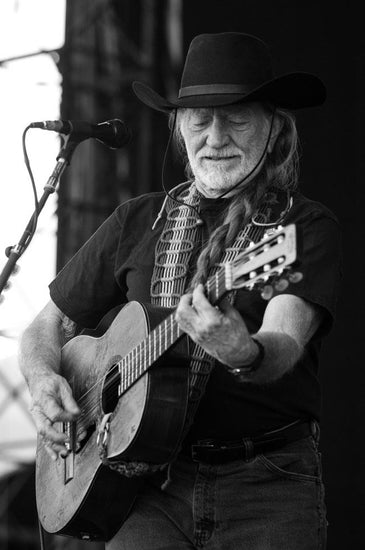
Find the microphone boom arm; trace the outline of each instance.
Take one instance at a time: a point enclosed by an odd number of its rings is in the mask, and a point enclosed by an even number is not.
[[[52,173],[44,187],[44,191],[38,203],[38,211],[33,213],[19,241],[16,245],[7,248],[6,254],[9,258],[0,274],[0,303],[1,301],[1,294],[7,284],[8,280],[13,272],[17,262],[30,243],[33,236],[32,231],[36,216],[38,217],[50,195],[55,192],[59,181],[64,171],[70,163],[74,151],[81,140],[76,140],[72,133],[64,139],[64,143],[56,159],[57,161]]]

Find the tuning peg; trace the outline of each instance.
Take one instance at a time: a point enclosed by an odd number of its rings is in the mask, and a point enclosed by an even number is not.
[[[290,283],[296,283],[300,282],[303,278],[303,274],[300,272],[292,272],[288,274],[288,278]]]
[[[275,289],[276,291],[281,292],[285,290],[289,285],[289,283],[287,279],[283,278],[274,283]]]
[[[265,300],[270,300],[274,293],[274,290],[272,286],[270,285],[264,285],[264,286],[261,292],[261,297]]]

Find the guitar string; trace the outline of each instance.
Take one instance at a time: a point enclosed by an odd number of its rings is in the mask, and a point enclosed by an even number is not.
[[[95,414],[100,408],[100,402],[99,395],[95,395],[94,390],[104,381],[106,376],[109,375],[109,379],[105,382],[104,389],[105,391],[117,388],[120,382],[122,387],[126,381],[128,385],[123,389],[122,393],[128,390],[131,385],[136,382],[161,355],[157,356],[157,348],[155,338],[156,330],[162,330],[161,326],[165,324],[162,342],[158,344],[159,348],[166,346],[166,330],[174,329],[175,321],[172,315],[167,318],[161,323],[143,340],[124,357],[110,369],[108,373],[104,374],[79,398],[78,403],[81,409],[81,413],[76,422],[81,424],[80,432],[82,428],[82,421],[90,415],[92,420]],[[207,281],[207,287],[211,284],[220,286],[227,274],[223,266],[212,279]],[[152,362],[135,376],[141,365],[140,360],[143,356],[146,364]],[[252,238],[253,243],[260,229],[255,227],[253,231]],[[147,349],[146,345],[151,339],[153,333],[153,344]],[[119,372],[120,366],[127,366],[124,373]],[[149,354],[148,360],[146,362],[146,354]],[[251,251],[246,251],[247,257]],[[169,320],[170,326],[165,325]],[[130,359],[128,364],[128,356]],[[127,365],[123,365],[124,361]]]

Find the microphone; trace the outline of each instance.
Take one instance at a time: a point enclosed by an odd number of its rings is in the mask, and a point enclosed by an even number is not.
[[[50,121],[34,122],[29,125],[30,128],[39,128],[44,130],[53,131],[63,134],[72,136],[78,139],[79,142],[90,138],[94,138],[112,149],[117,149],[122,147],[129,143],[131,136],[130,131],[124,122],[119,119],[113,119],[96,124],[93,124],[85,121],[69,120],[60,120]]]

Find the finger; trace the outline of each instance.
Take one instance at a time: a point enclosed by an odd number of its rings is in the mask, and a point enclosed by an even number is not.
[[[31,410],[34,421],[36,425],[37,431],[44,440],[48,440],[52,442],[64,444],[67,440],[66,434],[60,431],[53,427],[53,423],[38,406],[32,406]]]
[[[63,446],[53,443],[49,441],[45,441],[44,443],[44,447],[46,451],[52,459],[52,460],[56,460],[60,455],[62,458],[66,458],[69,454],[69,450],[68,450]]]
[[[211,305],[204,293],[204,288],[201,284],[196,287],[193,293],[192,303],[195,309],[200,316],[209,321],[215,324],[221,321],[223,314],[217,307]]]
[[[192,299],[193,295],[190,293],[182,295],[181,297],[178,306],[181,309],[190,309],[192,305]]]
[[[50,456],[53,461],[57,460],[58,456],[57,454],[52,448],[49,444],[45,443],[44,446],[45,450],[49,456]]]
[[[77,441],[81,441],[80,442],[85,439],[87,435],[87,431],[84,429],[80,430],[77,434]]]
[[[68,420],[74,420],[79,415],[81,411],[73,397],[71,389],[66,381],[60,386],[60,395],[63,407],[64,413]]]
[[[222,300],[219,304],[219,312],[225,316],[231,319],[242,319],[242,318],[238,312],[230,302],[229,300]]]
[[[178,323],[181,324],[186,323],[186,322],[190,324],[194,319],[197,315],[195,311],[192,307],[192,294],[186,294],[181,297],[175,313],[175,317]]]

